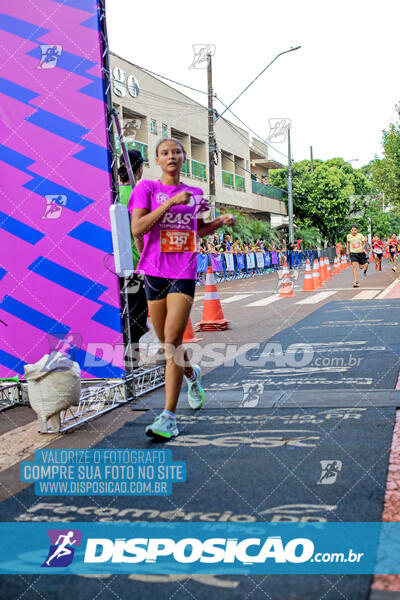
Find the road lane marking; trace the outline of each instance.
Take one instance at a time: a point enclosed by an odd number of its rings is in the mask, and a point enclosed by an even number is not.
[[[241,295],[232,296],[221,300],[221,303],[227,304],[230,303],[245,299],[246,298],[251,297],[252,294],[239,294]]]
[[[323,291],[325,292],[320,292],[309,297],[303,299],[298,302],[295,303],[297,304],[315,304],[320,302],[326,299],[336,293],[333,291]]]
[[[370,290],[364,290],[352,298],[352,300],[367,299],[372,299],[378,294],[380,290],[372,290],[368,289]]]
[[[245,305],[245,307],[256,307],[265,306],[270,304],[276,301],[281,299],[281,297],[276,295],[272,296],[270,296],[266,298],[261,299],[249,304]]]

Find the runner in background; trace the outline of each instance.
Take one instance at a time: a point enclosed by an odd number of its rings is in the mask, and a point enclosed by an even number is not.
[[[373,237],[372,244],[373,253],[375,261],[375,269],[381,271],[382,269],[382,260],[383,256],[384,244],[377,234],[376,233]]]
[[[393,261],[393,266],[392,270],[395,271],[397,270],[397,264],[398,244],[397,237],[395,233],[393,233],[388,243],[390,256],[391,261]]]
[[[385,238],[384,245],[384,258],[387,258],[388,260],[388,261],[389,266],[391,262],[390,249],[390,238]]]
[[[347,235],[347,252],[350,256],[350,261],[352,265],[354,282],[352,286],[356,288],[359,287],[358,281],[357,268],[357,264],[361,270],[364,266],[365,256],[365,250],[366,238],[360,233],[358,233],[358,225],[352,225],[350,234]]]
[[[138,351],[138,346],[139,340],[147,331],[147,321],[148,309],[144,286],[144,278],[136,275],[136,284],[133,291],[128,293],[128,308],[130,320],[130,335],[133,346],[131,353],[132,366],[137,367],[139,362]],[[128,173],[123,155],[120,156],[118,173],[121,183],[119,187],[120,202],[127,206],[132,192],[132,186],[130,185]],[[135,150],[129,150],[128,154],[135,180],[136,183],[142,178],[143,172],[143,158],[140,152]],[[132,235],[131,241],[134,269],[136,270],[139,260],[142,247],[142,242],[139,238],[135,240]]]
[[[156,147],[156,163],[161,167],[162,173],[161,179],[157,181],[146,180],[139,183],[133,191],[129,204],[129,210],[132,214],[132,234],[143,239],[143,248],[138,267],[145,272],[145,288],[151,318],[157,335],[164,348],[167,361],[165,379],[165,409],[146,430],[146,435],[162,439],[168,439],[179,434],[175,414],[184,374],[188,385],[188,401],[191,409],[200,409],[204,403],[204,392],[201,386],[201,371],[199,366],[191,365],[187,354],[182,345],[183,336],[188,322],[195,292],[197,255],[196,250],[196,238],[213,234],[219,227],[236,224],[232,214],[225,214],[208,223],[204,222],[203,217],[209,210],[201,189],[189,186],[180,182],[181,169],[187,155],[181,142],[171,139],[162,139]]]
[[[371,246],[367,239],[364,250],[365,254],[365,260],[363,273],[365,277],[366,276],[369,265],[369,259],[371,251]]]

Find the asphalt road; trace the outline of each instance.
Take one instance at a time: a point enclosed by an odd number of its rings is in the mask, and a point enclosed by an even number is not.
[[[385,264],[383,272],[376,272],[372,263],[367,276],[359,275],[360,289],[352,288],[352,275],[350,267],[324,284],[322,289],[314,292],[302,292],[303,274],[295,281],[293,297],[279,299],[277,274],[217,284],[225,316],[232,323],[228,331],[199,333],[201,348],[214,344],[237,346],[243,350],[244,345],[259,345],[272,339],[276,342],[286,339],[293,343],[304,343],[304,336],[295,324],[315,329],[319,345],[340,344],[342,339],[333,338],[333,327],[341,325],[345,338],[349,320],[363,325],[365,337],[371,340],[363,350],[354,346],[357,356],[364,359],[395,336],[397,301],[392,301],[392,312],[383,310],[386,302],[376,298],[397,277]],[[58,520],[60,516],[34,510],[39,498],[33,496],[30,487],[19,480],[19,465],[22,460],[32,459],[34,450],[41,447],[56,448],[86,448],[98,445],[111,436],[122,447],[147,447],[146,438],[138,438],[145,424],[162,403],[163,392],[146,396],[132,411],[130,406],[124,406],[84,425],[67,435],[39,435],[36,431],[35,414],[27,407],[19,407],[0,413],[0,496],[2,519],[23,520],[34,514],[38,520]],[[183,582],[178,577],[164,576],[168,585],[160,596],[162,578],[114,577],[110,582],[105,574],[96,578],[67,577],[76,599],[116,597],[129,599],[135,591],[143,597],[188,598],[201,598],[231,590],[238,599],[245,596],[252,600],[273,596],[270,587],[245,578],[202,576]],[[271,418],[271,409],[282,409],[314,419],[316,411],[347,406],[351,413],[356,407],[362,411],[381,403],[392,408],[397,405],[393,384],[398,363],[393,358],[393,378],[382,380],[381,389],[374,378],[368,393],[360,392],[356,382],[345,394],[340,384],[346,375],[339,370],[337,374],[337,386],[327,386],[324,393],[318,383],[311,392],[306,392],[299,386],[288,392],[284,385],[264,386],[256,408],[263,419]],[[276,579],[278,597],[315,600],[342,597],[367,599],[368,581],[359,585],[351,578],[342,588],[338,581],[331,586],[321,580],[319,588],[306,577],[297,583],[293,578],[279,596],[280,579]],[[335,505],[331,497],[327,502],[316,502],[290,491],[287,497],[277,498],[273,507],[262,505],[269,521],[279,515],[303,518],[312,504],[319,519],[331,520],[327,507]],[[248,419],[243,411],[243,395],[235,396],[232,389],[219,388],[214,401],[201,413],[202,417]],[[394,418],[394,411],[379,414],[387,426],[384,446],[378,453],[382,461],[379,486],[367,500],[373,509],[364,519],[375,519],[382,509],[383,491]],[[30,594],[32,598],[65,598],[66,578],[43,577]],[[18,598],[33,583],[33,578],[12,579],[2,576],[0,580],[0,597],[6,590],[9,598]],[[224,379],[223,368],[203,365],[204,385],[209,392]],[[246,372],[251,378],[257,378],[251,367],[243,366],[229,374],[229,381],[241,388]],[[199,286],[191,316],[194,324],[202,319],[204,286]],[[239,492],[249,486],[242,465],[233,463],[228,476],[235,481],[235,468],[243,471],[237,483]],[[219,500],[216,510],[221,512],[227,499],[221,481],[215,492]],[[218,445],[208,430],[200,435],[211,436],[212,460],[218,461]],[[181,453],[189,452],[190,442],[185,449],[184,435],[196,435],[196,430],[182,431],[183,447],[176,446]],[[376,332],[379,320],[387,329],[378,326],[378,334],[369,336],[364,320],[370,323],[370,332]],[[345,521],[352,510],[350,501],[344,508]],[[245,512],[237,498],[234,511]],[[183,410],[181,421],[191,428]],[[285,513],[284,505],[291,505],[294,512]],[[351,343],[362,342],[355,334],[350,339]],[[296,457],[286,451],[289,462]],[[365,434],[361,428],[358,434],[360,441]],[[376,306],[384,315],[377,318]],[[363,502],[359,495],[352,503]],[[186,501],[183,496],[178,503],[184,505]],[[351,488],[349,481],[340,483]],[[340,492],[346,498],[346,489]],[[366,429],[371,429],[366,419]]]

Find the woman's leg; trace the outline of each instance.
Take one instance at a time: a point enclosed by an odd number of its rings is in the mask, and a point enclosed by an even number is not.
[[[356,285],[358,281],[357,268],[358,264],[355,260],[353,263],[352,261],[353,277],[354,281],[354,285]]]
[[[158,300],[148,301],[149,313],[157,336],[160,342],[164,345],[164,331],[165,323],[167,312],[167,298],[163,298]]]
[[[184,368],[175,362],[173,352],[170,350],[179,348],[182,344],[183,337],[188,321],[193,302],[193,298],[188,295],[180,293],[170,293],[167,297],[167,309],[164,330],[164,339],[166,350],[166,356],[167,360],[165,381],[166,397],[165,409],[171,412],[175,412],[181,388],[184,371],[187,376],[191,376],[194,372],[190,366]],[[186,351],[184,355],[185,365],[189,362]]]

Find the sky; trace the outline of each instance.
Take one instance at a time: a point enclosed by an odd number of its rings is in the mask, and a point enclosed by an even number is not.
[[[216,48],[213,60],[213,86],[215,92],[227,106],[279,52],[301,44],[301,49],[279,57],[232,107],[233,111],[264,140],[271,134],[269,119],[291,119],[292,155],[295,161],[309,158],[312,145],[314,157],[324,160],[339,156],[359,167],[369,162],[375,155],[382,156],[382,130],[397,118],[395,105],[400,102],[398,27],[400,19],[400,0],[337,0],[330,2],[319,0],[249,0],[242,2],[235,0],[200,0],[196,2],[151,0],[140,3],[134,0],[107,0],[107,25],[110,50],[138,65],[195,88],[207,91],[207,70],[190,68],[194,55],[193,44],[214,44]],[[287,144],[284,140],[268,152],[270,156],[285,163]],[[199,102],[206,104],[206,96],[177,86],[173,86]],[[216,101],[215,108],[224,110]]]

